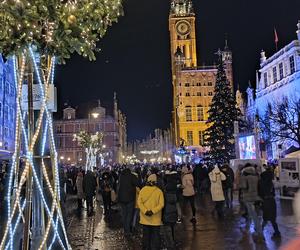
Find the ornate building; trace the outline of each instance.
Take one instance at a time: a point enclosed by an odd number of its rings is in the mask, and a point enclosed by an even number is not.
[[[263,116],[269,103],[273,104],[280,103],[285,96],[289,100],[298,100],[300,97],[300,20],[297,25],[297,40],[292,41],[292,42],[284,47],[268,58],[263,50],[261,53],[260,67],[256,77],[256,92],[250,85],[247,90],[247,110],[246,115],[251,118],[254,119],[257,113],[261,116]],[[278,158],[279,154],[279,149],[284,150],[293,145],[288,142],[284,143],[280,141],[272,144],[269,156],[271,158]],[[298,147],[300,145],[294,145]]]
[[[207,128],[208,111],[214,94],[214,87],[217,73],[217,69],[216,65],[199,67],[198,62],[196,44],[195,13],[193,9],[193,5],[191,0],[172,0],[169,18],[169,26],[171,49],[173,95],[172,128],[176,147],[183,144],[192,150],[195,150],[199,152],[203,151],[202,145],[204,144],[203,138],[204,132]],[[232,54],[226,43],[224,50],[220,52],[225,65],[228,79],[233,87],[232,62]]]
[[[112,111],[112,115],[108,115],[106,109],[100,105],[100,100],[98,106],[92,109],[87,116],[87,118],[77,118],[75,109],[71,107],[68,107],[63,110],[63,119],[54,121],[55,136],[60,162],[66,164],[84,165],[85,161],[85,152],[83,148],[79,146],[77,142],[73,140],[73,135],[82,131],[86,131],[92,134],[99,132],[103,132],[103,146],[104,144],[103,152],[104,160],[109,164],[122,162],[122,160],[125,156],[127,148],[126,118],[118,108],[117,100],[115,94],[114,99],[114,107]]]
[[[2,57],[0,54],[0,157],[7,159],[13,152],[14,148],[15,128],[16,106],[16,93],[14,79],[13,66],[13,62],[10,60],[4,62]]]
[[[139,141],[138,139],[131,144],[129,144],[129,149],[131,152],[127,155],[135,155],[138,160],[142,162],[154,163],[155,162],[171,162],[173,154],[174,149],[172,141],[172,135],[170,129],[165,130],[159,129],[155,129],[154,135],[149,135],[146,139]]]

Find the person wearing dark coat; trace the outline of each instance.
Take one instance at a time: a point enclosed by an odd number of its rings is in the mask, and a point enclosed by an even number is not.
[[[102,196],[104,211],[104,215],[108,215],[110,213],[111,209],[111,192],[113,188],[113,183],[114,183],[112,175],[107,171],[105,171],[102,175],[100,181],[99,180],[100,186],[100,191]]]
[[[224,195],[225,197],[225,201],[227,208],[232,208],[233,196],[233,191],[234,177],[234,173],[232,169],[229,165],[225,165],[220,169],[226,177],[226,180],[222,182],[223,186]]]
[[[281,236],[278,226],[276,222],[277,213],[275,197],[275,191],[273,183],[274,174],[270,168],[267,168],[266,171],[261,174],[261,178],[259,184],[259,196],[262,198],[263,202],[263,223],[262,228],[264,228],[267,224],[269,220],[272,224],[274,231],[272,238],[280,238]]]
[[[139,186],[138,179],[131,171],[128,167],[122,171],[122,172],[119,179],[118,196],[118,200],[121,206],[123,223],[124,233],[126,237],[130,236],[131,232],[131,226],[133,219],[134,210],[136,197],[136,187],[138,187]]]
[[[165,205],[163,215],[163,223],[171,228],[173,243],[175,243],[175,238],[174,227],[177,221],[178,217],[177,207],[176,204],[178,200],[177,199],[177,190],[178,176],[176,171],[166,171],[165,178],[164,197],[165,201]]]
[[[96,178],[93,172],[89,170],[88,170],[83,179],[83,191],[86,198],[87,210],[87,212],[88,216],[94,215],[93,214],[93,197],[94,197],[97,185]]]

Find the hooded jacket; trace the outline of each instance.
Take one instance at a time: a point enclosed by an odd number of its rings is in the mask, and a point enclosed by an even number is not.
[[[140,210],[140,224],[145,225],[155,226],[159,226],[162,225],[162,210],[164,206],[164,196],[162,191],[156,186],[144,186],[146,187],[142,188],[139,194],[138,199],[138,206]],[[145,215],[146,212],[151,210],[153,212],[153,216],[149,216]]]
[[[182,170],[182,174],[183,174],[182,178],[183,196],[193,196],[195,195],[194,184],[194,179],[192,173],[185,167],[183,167]]]
[[[226,180],[226,176],[222,173],[218,167],[216,167],[209,173],[209,177],[211,184],[211,190],[212,200],[215,201],[224,201],[225,199],[223,190],[222,185],[222,181]]]
[[[243,195],[243,201],[246,202],[253,202],[261,200],[259,196],[258,195],[258,183],[259,179],[254,167],[250,166],[243,169],[242,175],[240,179],[240,188],[242,189]]]

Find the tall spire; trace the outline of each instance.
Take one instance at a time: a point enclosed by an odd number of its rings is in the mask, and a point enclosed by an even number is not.
[[[187,16],[194,15],[193,4],[192,5],[192,0],[171,0],[171,8],[170,13],[171,15],[182,16]]]

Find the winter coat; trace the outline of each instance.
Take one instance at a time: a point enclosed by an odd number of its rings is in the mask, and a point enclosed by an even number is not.
[[[134,202],[136,198],[136,187],[139,186],[138,183],[138,179],[135,175],[131,173],[130,169],[125,169],[121,174],[119,179],[118,196],[118,201],[122,203],[125,203]]]
[[[243,197],[243,201],[246,202],[255,202],[261,200],[259,196],[258,195],[258,183],[259,179],[254,167],[250,166],[251,167],[244,168],[240,180],[239,188],[242,189]]]
[[[88,171],[83,178],[83,190],[85,195],[89,197],[94,196],[95,194],[97,184],[95,175],[90,171]]]
[[[138,201],[138,206],[140,210],[140,224],[145,225],[155,226],[159,226],[162,225],[162,210],[164,207],[164,197],[163,193],[158,187],[154,186],[144,186],[146,187],[142,188],[139,194]],[[146,212],[151,210],[153,212],[153,216],[149,216],[145,215]]]
[[[193,196],[195,195],[194,184],[194,179],[192,174],[190,173],[183,173],[182,182],[183,192],[183,196]]]
[[[223,190],[222,185],[222,181],[224,181],[226,180],[226,176],[222,173],[218,167],[216,167],[209,173],[209,177],[211,184],[211,190],[212,200],[215,201],[224,201],[225,199]]]
[[[228,166],[229,167],[225,167],[221,169],[221,170],[226,177],[226,179],[227,180],[223,181],[223,189],[226,190],[231,188],[232,190],[234,183],[234,176],[235,178],[233,170]]]
[[[79,199],[83,199],[84,198],[83,185],[83,176],[79,176],[78,174],[76,181],[77,195],[78,200]]]
[[[166,183],[164,188],[167,193],[172,193],[176,194],[177,192],[177,185],[180,184],[180,181],[178,177],[178,173],[175,171],[171,171],[173,172],[166,172],[165,177],[165,183]]]
[[[259,182],[259,195],[263,200],[263,205],[262,210],[263,208],[263,217],[264,221],[275,221],[277,212],[276,209],[275,192],[274,186],[273,183],[273,175],[272,171],[268,170],[267,170],[261,174],[261,178]]]
[[[165,206],[163,212],[163,223],[166,224],[175,224],[177,220],[178,217],[176,204],[177,202],[177,198],[176,193],[170,193],[166,192],[164,196],[165,202]]]

